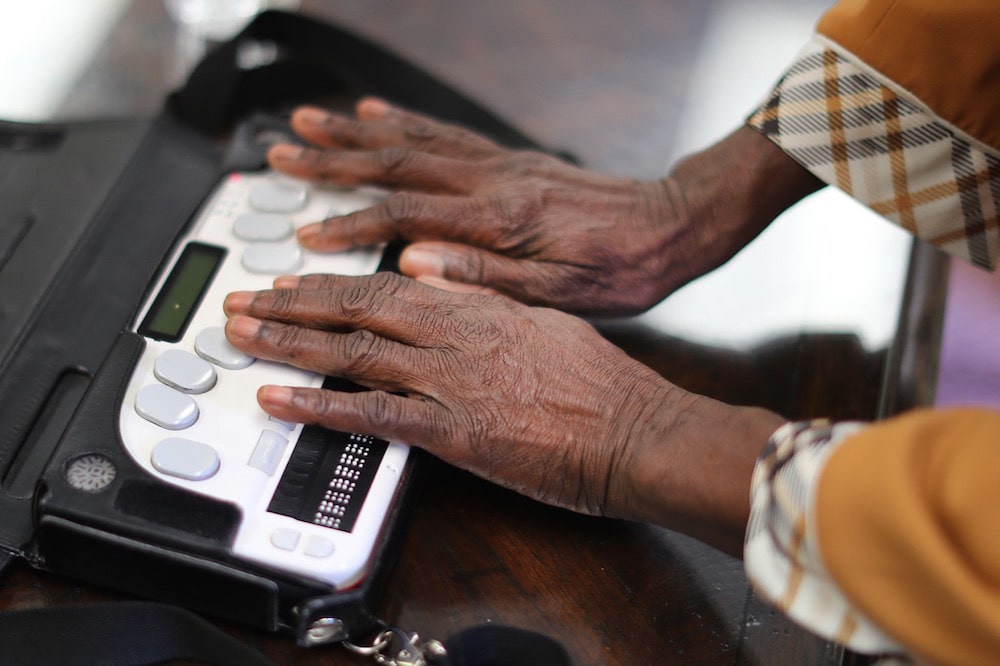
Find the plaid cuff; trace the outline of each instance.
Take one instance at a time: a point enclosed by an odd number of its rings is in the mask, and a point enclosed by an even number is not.
[[[746,120],[823,181],[838,188],[920,238],[978,266],[994,269],[1000,247],[1000,151],[972,138],[938,116],[917,99],[822,36],[816,35],[775,87],[767,101]]]
[[[772,435],[756,466],[752,481],[750,518],[745,540],[744,561],[748,577],[757,594],[810,631],[860,652],[871,653],[893,653],[902,651],[901,647],[860,614],[843,595],[824,567],[816,538],[813,512],[815,493],[824,464],[839,443],[866,426],[859,423],[830,423],[826,420],[785,424]]]

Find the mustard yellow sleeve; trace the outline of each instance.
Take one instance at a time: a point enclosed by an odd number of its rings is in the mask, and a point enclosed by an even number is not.
[[[1000,663],[1000,413],[982,408],[915,412],[861,429],[847,437],[825,461],[816,492],[814,510],[816,543],[825,569],[847,599],[866,617],[910,651],[934,663],[977,664]]]
[[[980,267],[994,269],[1000,252],[1000,38],[1000,1],[987,0],[842,0],[820,19],[815,34],[748,122],[824,182],[833,185],[914,235]]]
[[[821,17],[816,31],[868,66],[927,106],[936,116],[967,134],[995,148],[1000,148],[1000,45],[1000,3],[992,0],[843,0]]]

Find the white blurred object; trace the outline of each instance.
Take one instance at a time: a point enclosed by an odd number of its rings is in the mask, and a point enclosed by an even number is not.
[[[103,44],[127,7],[129,0],[104,0],[88,2],[70,2],[66,0],[34,0],[30,2],[16,2],[12,0],[0,0],[0,90],[0,118],[7,120],[42,121],[51,119],[67,92]]]
[[[164,0],[165,8],[173,20],[183,29],[198,37],[210,40],[221,41],[231,37],[242,29],[257,13],[266,8],[266,0]]]
[[[895,317],[883,314],[900,310],[898,282],[905,275],[910,249],[909,235],[840,191],[829,186],[798,203],[776,219],[762,235],[721,268],[698,279],[640,317],[658,329],[703,344],[742,350],[768,342],[775,335],[838,331],[855,334],[867,350],[880,350],[890,343],[895,332]],[[774,0],[729,0],[709,19],[678,130],[677,156],[700,150],[742,125],[747,114],[760,103],[811,36],[815,22],[834,0],[808,0],[796,5]],[[831,276],[831,280],[813,279],[801,284],[789,279],[793,275]]]

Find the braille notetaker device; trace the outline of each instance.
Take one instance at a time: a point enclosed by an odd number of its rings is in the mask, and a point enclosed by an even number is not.
[[[377,270],[382,248],[319,255],[300,248],[293,231],[303,224],[367,207],[378,200],[374,192],[325,189],[266,172],[228,175],[213,193],[176,249],[146,305],[140,312],[135,331],[147,341],[125,390],[118,422],[123,445],[139,466],[166,483],[236,504],[242,516],[232,547],[233,556],[313,578],[339,588],[348,587],[362,578],[410,452],[407,446],[359,434],[335,432],[272,419],[256,405],[255,389],[266,383],[320,387],[325,378],[281,364],[254,359],[231,346],[224,337],[222,301],[229,291],[267,289],[275,276],[295,273],[368,274]],[[88,489],[109,479],[99,456],[88,456],[69,464],[70,481]]]

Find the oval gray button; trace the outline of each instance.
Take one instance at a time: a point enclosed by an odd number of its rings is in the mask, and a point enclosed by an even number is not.
[[[291,236],[294,230],[293,221],[285,215],[269,213],[246,213],[237,217],[233,224],[233,232],[238,238],[249,241],[277,241],[285,239]]]
[[[246,248],[242,256],[242,264],[248,271],[259,274],[282,275],[296,272],[302,265],[302,252],[298,245],[290,244],[267,243],[254,243]]]
[[[174,389],[162,384],[151,384],[140,389],[135,400],[135,410],[140,416],[161,427],[171,430],[180,430],[191,426],[197,421],[199,414],[199,408],[191,397]]]
[[[226,338],[223,327],[210,327],[200,332],[195,338],[195,350],[197,354],[206,360],[222,368],[233,370],[243,369],[252,364],[256,359],[231,345]]]
[[[197,441],[181,438],[172,437],[161,441],[154,448],[151,455],[151,461],[155,469],[165,474],[188,480],[200,481],[211,477],[217,472],[220,466],[220,459],[214,448],[208,445]]]
[[[187,393],[198,394],[206,392],[215,386],[217,379],[217,374],[210,363],[189,352],[177,349],[173,349],[164,352],[157,358],[154,364],[154,374],[162,383]]]
[[[335,544],[330,540],[323,537],[315,536],[311,536],[307,541],[303,551],[305,555],[317,558],[323,558],[331,556],[335,549]]]
[[[251,206],[258,211],[270,213],[289,213],[298,211],[304,208],[308,202],[308,189],[303,185],[296,183],[282,181],[261,182],[251,188],[249,199]]]
[[[291,551],[295,549],[299,541],[301,535],[298,531],[288,528],[278,528],[272,531],[270,539],[271,543],[276,547],[284,550]]]

